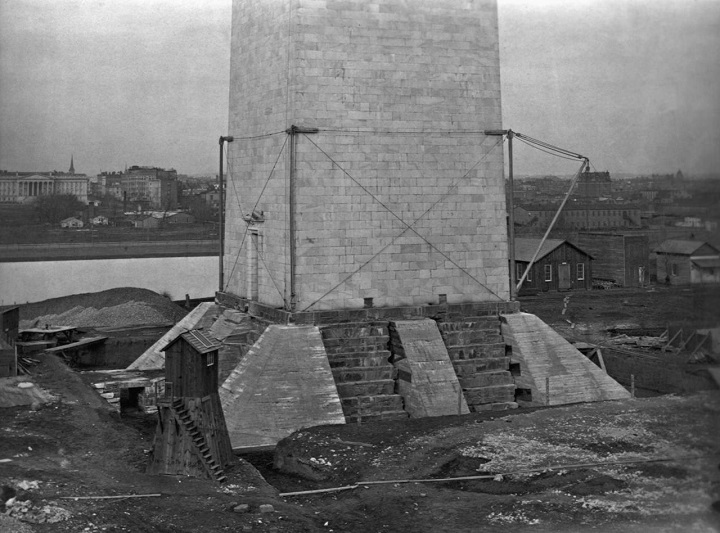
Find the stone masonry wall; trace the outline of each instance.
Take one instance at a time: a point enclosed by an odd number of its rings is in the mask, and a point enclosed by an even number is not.
[[[237,139],[229,145],[227,252],[225,262],[228,292],[250,298],[255,269],[260,303],[290,308],[289,206],[289,136],[281,132],[293,125],[320,131],[295,135],[296,249],[295,260],[296,312],[362,307],[367,297],[377,306],[434,304],[443,293],[449,303],[508,300],[506,209],[503,176],[503,153],[499,138],[484,136],[483,130],[501,128],[497,18],[495,1],[433,0],[237,0],[234,5],[229,133]],[[258,238],[243,237],[247,227],[239,211],[250,212],[256,203],[265,220],[256,224]],[[259,248],[259,259],[246,249],[256,242]],[[269,133],[268,137],[241,139]]]

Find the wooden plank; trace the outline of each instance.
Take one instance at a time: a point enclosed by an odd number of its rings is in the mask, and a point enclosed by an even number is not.
[[[108,339],[108,337],[102,336],[95,337],[91,337],[85,338],[75,342],[54,347],[45,349],[44,352],[47,353],[54,353],[62,351],[70,350],[84,346],[88,346],[93,344],[102,342]]]

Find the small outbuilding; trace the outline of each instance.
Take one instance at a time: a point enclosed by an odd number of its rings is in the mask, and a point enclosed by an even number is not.
[[[704,241],[671,239],[663,242],[653,250],[656,257],[658,282],[673,285],[683,285],[707,283],[720,283],[720,250]]]
[[[61,221],[60,224],[61,228],[82,228],[84,225],[83,221],[75,217],[70,217]]]
[[[587,290],[592,288],[592,271],[591,266],[592,256],[588,253],[566,240],[552,239],[546,239],[542,245],[520,289],[522,291],[554,291]],[[543,239],[536,238],[515,238],[515,249],[516,279],[520,281]]]
[[[165,347],[165,397],[158,402],[158,422],[152,455],[148,469],[148,473],[205,477],[222,482],[226,479],[223,469],[232,462],[233,454],[229,436],[218,392],[218,356],[220,343],[195,329],[179,335]]]

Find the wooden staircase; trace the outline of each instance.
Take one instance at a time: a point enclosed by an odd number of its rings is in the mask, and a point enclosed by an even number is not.
[[[403,409],[402,397],[395,393],[394,366],[389,362],[390,354],[388,347],[389,339],[386,321],[376,323],[352,323],[332,325],[321,327],[321,334],[344,414],[347,423],[360,423],[367,420],[408,418],[408,414]]]
[[[227,479],[222,468],[213,456],[212,452],[203,434],[192,419],[189,412],[186,408],[182,398],[177,398],[172,401],[172,408],[176,417],[186,430],[200,456],[208,474],[214,479],[221,483]]]
[[[493,409],[505,409],[518,406],[515,402],[515,384],[510,369],[510,359],[506,353],[506,346],[502,336],[500,320],[495,316],[483,316],[481,317],[464,317],[460,319],[446,319],[438,322],[438,327],[461,385],[468,406],[471,412]]]

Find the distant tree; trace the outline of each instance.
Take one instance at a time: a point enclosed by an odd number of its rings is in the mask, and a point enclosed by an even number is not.
[[[68,217],[74,216],[77,212],[82,212],[85,206],[77,197],[71,194],[60,194],[58,195],[46,195],[38,196],[33,203],[33,208],[38,221],[44,223],[57,223]]]
[[[194,195],[192,196],[185,197],[185,204],[195,218],[197,222],[206,222],[215,220],[216,216],[216,211],[209,206],[201,196]]]

